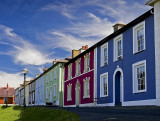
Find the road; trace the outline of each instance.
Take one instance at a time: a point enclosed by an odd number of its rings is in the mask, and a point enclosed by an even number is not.
[[[58,109],[67,110],[76,113],[80,116],[81,121],[160,121],[160,107],[152,106],[149,106],[145,107],[87,107],[65,108],[61,108],[59,106]],[[58,107],[48,107],[51,108],[56,108]]]

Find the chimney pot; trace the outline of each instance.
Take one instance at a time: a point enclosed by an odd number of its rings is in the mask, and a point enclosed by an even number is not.
[[[8,82],[7,84],[7,89],[8,87]]]
[[[88,49],[88,45],[87,46],[86,44],[85,49]]]

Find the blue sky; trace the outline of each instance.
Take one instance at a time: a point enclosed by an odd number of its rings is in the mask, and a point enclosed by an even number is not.
[[[83,45],[87,45],[91,46],[113,32],[112,26],[117,22],[124,23],[126,24],[150,9],[151,8],[145,5],[146,0],[86,0],[21,0],[0,0],[0,63],[0,86],[6,86],[7,82],[12,87],[16,87],[23,82],[23,76],[20,71],[24,68],[26,68],[30,71],[27,75],[28,80],[35,77],[36,73],[42,73],[43,67],[50,67],[54,59],[58,60],[67,57],[71,56],[71,49],[79,49]]]

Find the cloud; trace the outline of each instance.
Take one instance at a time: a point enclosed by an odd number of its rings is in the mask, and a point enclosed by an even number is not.
[[[53,61],[47,56],[46,56],[47,54],[42,51],[41,52],[39,48],[38,50],[38,46],[33,44],[19,36],[12,31],[14,30],[10,28],[2,25],[0,25],[0,30],[1,34],[0,35],[2,35],[0,39],[0,44],[4,44],[12,47],[12,50],[8,50],[10,51],[4,53],[5,54],[9,55],[13,57],[14,61],[16,64],[27,65],[27,64],[34,65],[42,65],[46,63],[50,63]],[[50,53],[53,54],[53,53],[54,52]],[[3,52],[1,53],[2,54],[3,54]]]
[[[41,10],[45,11],[52,10],[60,12],[60,13],[70,19],[73,19],[75,17],[72,15],[73,11],[72,11],[74,7],[60,2],[59,1],[57,5],[53,4],[49,4],[41,8]]]
[[[19,86],[19,85],[23,83],[24,79],[24,77],[22,73],[9,73],[1,71],[0,72],[0,86],[2,87],[6,87],[6,86],[8,82],[9,87],[15,87],[15,88]],[[28,81],[32,78],[27,76],[26,79]]]
[[[47,32],[41,36],[43,39],[47,40],[51,43],[49,46],[55,47],[60,47],[66,49],[67,51],[71,51],[73,49],[78,49],[83,45],[87,45],[91,46],[97,42],[104,38],[113,32],[113,28],[112,27],[115,23],[120,22],[126,24],[140,15],[149,9],[149,7],[145,6],[140,3],[134,1],[130,2],[126,2],[125,0],[115,0],[117,1],[109,0],[96,0],[88,1],[78,0],[73,2],[67,3],[60,2],[52,4],[45,5],[41,10],[47,11],[48,10],[57,11],[62,15],[66,16],[70,20],[70,25],[65,26],[61,29],[52,29]],[[85,9],[87,8],[92,8],[90,9]],[[64,14],[67,13],[66,15]]]
[[[86,17],[85,20],[87,21],[83,22],[74,23],[70,26],[72,27],[68,27],[67,30],[69,30],[69,31],[79,35],[81,37],[96,37],[97,39],[101,39],[105,37],[113,32],[112,24],[113,25],[114,23],[107,20],[109,19],[105,18],[101,18],[92,13],[90,13],[88,12]]]

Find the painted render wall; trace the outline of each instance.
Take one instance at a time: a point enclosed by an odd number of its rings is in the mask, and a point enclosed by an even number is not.
[[[129,29],[122,33],[123,35],[123,59],[115,62],[113,62],[113,37],[112,39],[108,41],[108,65],[103,67],[100,66],[101,58],[101,47],[100,45],[97,49],[97,97],[101,99],[97,102],[100,104],[110,103],[113,103],[113,75],[118,66],[122,69],[124,77],[124,102],[131,101],[146,100],[151,99],[155,99],[156,97],[155,77],[155,65],[154,36],[154,16],[152,15],[145,19],[145,30],[146,48],[144,51],[134,54],[133,53],[133,27],[130,27]],[[146,71],[147,77],[146,78],[147,86],[147,91],[142,93],[133,93],[133,89],[132,70],[132,64],[143,60],[146,60]],[[104,98],[100,98],[100,79],[100,75],[107,72],[108,72],[108,96]]]
[[[62,64],[63,63],[59,63],[58,65],[54,67],[46,73],[45,72],[44,79],[45,77],[44,92],[44,99],[45,103],[53,103],[53,105],[57,105],[62,106],[63,104],[63,95],[61,91],[63,90],[59,88],[62,88],[63,85],[58,83],[62,83],[63,79],[64,75],[63,77],[64,74],[63,73],[63,68],[61,68]],[[57,93],[55,98],[54,96],[54,84],[58,85],[57,86],[57,91],[56,91]],[[50,100],[50,89],[52,86],[52,100]],[[56,69],[57,73],[57,77],[55,79],[54,74],[54,69]],[[46,90],[48,87],[48,95],[49,93],[48,98],[47,100],[46,98]],[[51,78],[51,73],[53,76],[52,80]],[[60,77],[60,73],[62,74],[63,74]],[[48,78],[48,82],[47,84],[47,80]]]
[[[44,105],[44,76],[41,77],[36,80],[35,89],[35,105]]]
[[[75,105],[75,87],[78,80],[80,83],[80,104],[86,104],[93,103],[94,93],[94,50],[91,50],[90,53],[90,71],[89,71],[85,73],[84,70],[84,56],[81,57],[81,74],[76,77],[76,64],[75,60],[72,64],[72,79],[68,80],[68,66],[65,66],[65,75],[64,79],[65,77],[64,88],[64,106]],[[87,78],[90,77],[90,98],[83,98],[84,92],[84,86],[83,79]],[[71,95],[72,99],[71,101],[67,101],[67,86],[69,83],[72,84],[72,91]]]

